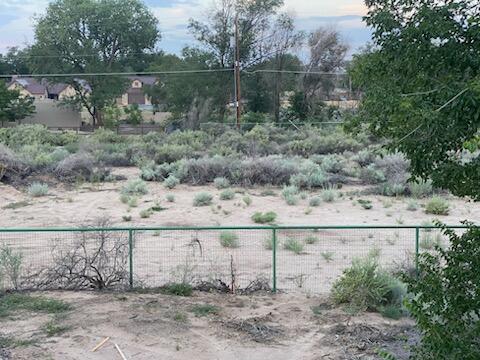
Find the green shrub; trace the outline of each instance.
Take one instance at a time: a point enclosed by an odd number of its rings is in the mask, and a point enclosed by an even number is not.
[[[285,201],[288,204],[286,205],[292,206],[297,205],[299,201],[299,197],[295,195],[288,195],[284,197]]]
[[[433,194],[433,189],[432,182],[433,181],[430,180],[426,181],[422,181],[410,183],[408,185],[409,190],[411,195],[416,198],[421,198],[429,196]]]
[[[292,238],[288,238],[284,243],[284,249],[290,251],[291,251],[298,255],[301,254],[304,248],[304,244],[300,241],[296,239]]]
[[[329,251],[324,251],[319,254],[323,257],[321,258],[325,259],[327,262],[331,262],[333,259],[334,253]]]
[[[410,211],[414,211],[418,210],[419,205],[418,204],[415,200],[409,200],[407,206],[407,210]]]
[[[435,248],[437,246],[442,246],[443,240],[441,234],[437,233],[433,235],[429,233],[424,233],[419,243],[419,247],[424,250],[431,250]]]
[[[249,195],[245,195],[242,199],[246,206],[250,206],[252,204],[252,200],[250,196]]]
[[[127,205],[130,207],[137,207],[138,205],[138,197],[134,196],[130,196],[129,198],[128,196]]]
[[[332,188],[328,188],[323,190],[322,191],[320,194],[321,199],[325,202],[330,203],[335,201],[338,195],[337,191]]]
[[[146,184],[143,180],[139,179],[135,179],[127,182],[122,189],[121,192],[122,195],[143,195],[148,193],[147,185]]]
[[[175,196],[172,194],[167,194],[166,198],[168,202],[171,202],[169,203],[175,202]]]
[[[182,296],[186,297],[191,296],[193,292],[193,288],[190,284],[186,283],[172,283],[167,285],[162,288],[163,293],[170,295]]]
[[[212,204],[213,197],[211,194],[204,192],[200,193],[199,193],[194,197],[193,204],[195,207],[208,206]]]
[[[317,207],[320,206],[321,202],[321,198],[317,196],[316,196],[312,198],[311,198],[309,202],[309,206],[313,207]]]
[[[307,237],[306,237],[304,241],[305,241],[305,243],[310,245],[314,244],[318,242],[318,238],[312,235]]]
[[[379,184],[385,181],[386,180],[385,175],[382,170],[376,168],[375,164],[371,164],[366,167],[362,168],[361,168],[359,176],[360,180],[365,184]]]
[[[265,239],[263,243],[265,249],[268,250],[272,250],[274,245],[273,238],[274,237],[269,237]]]
[[[263,224],[272,223],[276,220],[277,216],[278,215],[274,212],[268,212],[264,213],[260,212],[257,212],[252,216],[252,220],[256,223]]]
[[[283,188],[282,192],[282,196],[288,205],[297,205],[299,201],[299,195],[298,197],[299,192],[297,187],[292,185],[293,186],[287,186]]]
[[[173,175],[171,175],[165,179],[163,184],[166,188],[171,189],[175,188],[176,186],[180,184],[180,180],[176,177]]]
[[[416,320],[417,326],[422,335],[419,342],[414,348],[413,359],[480,359],[479,333],[480,273],[480,247],[478,243],[480,236],[480,229],[472,224],[466,223],[470,228],[461,235],[457,235],[454,230],[443,230],[444,234],[448,237],[450,246],[447,250],[439,249],[432,253],[421,253],[418,262],[419,276],[406,274],[404,279],[408,286],[408,290],[412,295],[406,299],[405,305],[411,316]]]
[[[48,195],[49,191],[49,187],[47,184],[35,182],[28,187],[28,194],[33,197],[40,197]]]
[[[145,209],[141,211],[140,212],[140,217],[143,218],[149,218],[152,214],[152,210],[150,209]]]
[[[449,213],[449,206],[448,202],[444,199],[440,197],[433,197],[433,198],[429,200],[426,204],[425,209],[425,213],[429,214],[442,215],[448,215]]]
[[[227,231],[220,233],[220,243],[222,247],[231,248],[238,248],[240,245],[238,239],[238,235],[232,232]]]
[[[373,208],[373,205],[371,201],[370,200],[358,199],[357,201],[361,206],[363,208],[367,210],[369,210]]]
[[[132,220],[132,216],[130,215],[124,215],[123,217],[122,215],[122,220],[125,222],[130,222]]]
[[[353,259],[351,267],[345,270],[340,278],[335,281],[332,288],[332,299],[337,304],[347,304],[352,311],[362,311],[371,310],[378,311],[382,306],[391,305],[400,306],[406,293],[405,286],[391,275],[379,267],[378,258],[371,253],[366,258],[358,259]]]
[[[217,189],[221,190],[222,189],[227,189],[229,186],[230,188],[230,183],[228,179],[223,177],[219,177],[214,179],[214,185]]]
[[[230,189],[225,189],[227,190],[223,190],[220,194],[220,199],[223,200],[231,200],[235,197],[235,193],[234,191]]]
[[[277,195],[275,191],[271,189],[265,189],[267,190],[263,190],[260,194],[260,196],[266,197],[269,196],[275,196]]]
[[[0,295],[1,297],[2,287],[8,290],[18,290],[20,285],[20,278],[22,273],[23,267],[23,254],[19,251],[15,251],[10,247],[5,244],[0,247]]]

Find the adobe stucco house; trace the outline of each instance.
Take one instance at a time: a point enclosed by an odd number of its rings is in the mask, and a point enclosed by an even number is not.
[[[14,78],[7,86],[8,90],[15,90],[19,91],[22,96],[28,97],[32,97],[36,100],[43,100],[48,98],[48,94],[47,89],[43,81],[39,81],[33,78]]]
[[[146,87],[155,85],[158,81],[157,77],[149,76],[129,76],[130,86],[125,93],[121,98],[117,99],[117,104],[122,106],[126,106],[134,104],[141,105],[145,105],[149,106],[152,105],[149,97],[145,93]]]
[[[75,95],[75,91],[71,85],[60,83],[50,83],[45,79],[40,79],[24,77],[13,78],[8,85],[8,90],[17,90],[24,96],[33,97],[35,101],[48,99],[55,100],[63,100]],[[145,93],[146,87],[155,85],[158,81],[157,77],[149,76],[128,76],[129,86],[126,92],[121,97],[117,99],[117,104],[123,106],[128,106],[134,104],[151,106],[150,98]],[[87,92],[90,90],[86,83],[84,86]]]

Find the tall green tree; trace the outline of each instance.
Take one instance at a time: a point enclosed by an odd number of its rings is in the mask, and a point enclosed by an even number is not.
[[[2,81],[0,81],[0,122],[3,124],[5,121],[10,122],[21,120],[27,117],[35,112],[35,108],[33,104],[33,98],[27,97],[22,96],[18,91],[14,90],[8,90],[6,84]]]
[[[353,122],[352,126],[366,126],[373,134],[388,139],[390,149],[403,152],[411,161],[411,170],[414,175],[425,179],[431,177],[436,186],[448,189],[457,195],[480,199],[480,158],[478,154],[480,121],[480,3],[471,0],[441,1],[413,0],[370,0],[366,2],[369,10],[365,20],[373,30],[373,46],[370,51],[354,58],[351,70],[354,84],[359,86],[364,94],[358,115]]]
[[[222,69],[233,69],[234,63],[235,46],[234,41],[235,19],[238,15],[240,59],[242,67],[248,67],[263,61],[266,56],[266,38],[275,14],[283,4],[283,0],[217,0],[210,11],[206,21],[190,20],[189,29],[204,50],[211,54],[214,67]],[[229,81],[234,78],[226,72],[217,76],[218,87],[217,100],[225,104],[230,100],[232,93]],[[224,118],[225,110],[225,105],[219,109],[220,118]]]
[[[8,49],[7,53],[3,55],[0,53],[0,74],[8,75],[9,74],[26,74],[30,73],[29,62],[30,56],[28,48],[24,49],[20,49],[17,47],[13,47]]]
[[[175,119],[180,119],[185,127],[194,129],[199,127],[200,123],[211,120],[211,114],[220,112],[225,107],[224,98],[219,96],[220,89],[233,85],[233,79],[231,74],[224,77],[228,80],[225,84],[219,81],[219,76],[223,78],[224,74],[205,72],[214,68],[215,59],[211,53],[199,49],[186,47],[182,51],[181,56],[168,54],[158,58],[148,69],[155,71],[163,71],[169,73],[161,75],[159,83],[146,91],[152,97],[152,102],[157,108],[172,112]],[[178,73],[184,70],[185,73]]]
[[[70,73],[79,75],[60,79],[74,87],[76,95],[68,102],[88,110],[94,124],[102,125],[102,111],[113,103],[125,90],[128,82],[123,78],[116,76],[104,76],[86,77],[81,75],[87,73],[107,73],[124,71],[135,67],[135,59],[145,53],[153,50],[160,37],[157,19],[141,0],[56,0],[48,5],[46,14],[37,19],[35,27],[35,42],[31,49],[34,70],[46,73]]]

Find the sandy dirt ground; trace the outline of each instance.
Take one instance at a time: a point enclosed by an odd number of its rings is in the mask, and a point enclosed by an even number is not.
[[[60,317],[24,312],[17,313],[1,320],[0,336],[12,338],[31,344],[3,352],[5,359],[28,360],[32,359],[79,360],[112,360],[121,359],[114,346],[118,345],[128,359],[143,360],[152,359],[242,360],[341,359],[380,359],[376,354],[378,349],[385,349],[398,355],[399,360],[408,358],[407,345],[418,338],[409,319],[394,320],[386,319],[372,313],[352,316],[340,309],[332,308],[326,299],[287,294],[242,296],[196,293],[191,297],[179,297],[153,294],[63,293],[55,292],[41,295],[63,300],[71,304],[73,309]],[[45,323],[52,320],[65,331],[49,337],[44,332]],[[197,305],[214,305],[218,313],[200,316],[193,311]],[[109,341],[95,353],[91,351],[104,337],[111,337]]]
[[[434,216],[425,214],[422,206],[427,199],[418,200],[419,208],[415,211],[407,211],[408,199],[358,195],[362,188],[346,187],[340,190],[342,196],[333,203],[323,203],[318,207],[308,207],[308,200],[319,192],[312,192],[296,206],[287,206],[280,195],[281,189],[273,189],[275,196],[261,196],[265,188],[239,189],[234,200],[222,201],[219,197],[220,191],[211,186],[195,187],[182,185],[172,190],[165,189],[161,183],[148,183],[149,193],[139,199],[138,207],[130,208],[120,201],[119,191],[127,181],[97,185],[86,184],[68,189],[61,185],[52,186],[48,197],[32,198],[20,191],[8,186],[0,186],[0,227],[57,227],[91,225],[100,217],[108,218],[112,225],[128,226],[231,225],[239,226],[254,225],[251,216],[256,212],[274,211],[278,214],[277,225],[418,225],[435,218],[452,225],[466,219],[480,223],[480,205],[451,197],[448,200],[451,207],[449,216]],[[272,251],[266,244],[272,240],[271,230],[243,230],[236,232],[239,247],[231,249],[222,247],[219,240],[220,231],[148,231],[135,233],[134,265],[135,281],[150,287],[161,286],[169,282],[177,282],[186,277],[196,281],[221,280],[229,285],[233,266],[236,271],[236,286],[245,287],[258,278],[272,279]],[[298,290],[302,293],[327,294],[333,282],[355,257],[363,257],[373,250],[378,251],[381,264],[389,267],[411,262],[415,248],[415,229],[383,230],[356,229],[348,230],[329,230],[316,231],[277,231],[277,270],[278,288],[285,291]],[[77,235],[70,233],[0,233],[0,241],[22,252],[27,269],[38,270],[52,261],[52,247],[59,244],[68,250]],[[205,207],[192,207],[194,195],[204,190],[214,195],[214,205]],[[140,212],[158,203],[165,209],[144,219],[139,216]],[[138,170],[117,168],[115,172],[131,179],[138,177]],[[303,249],[297,254],[285,248],[290,239],[303,244]],[[361,198],[371,200],[373,208],[365,211],[356,201]],[[248,194],[253,202],[248,206],[244,203],[243,197]],[[167,193],[175,195],[175,202],[166,202]],[[132,216],[132,221],[124,222],[122,216]],[[434,235],[422,233],[422,239]],[[308,244],[306,239],[314,237],[314,241]],[[129,235],[124,232],[117,235],[125,237]]]
[[[401,223],[408,225],[419,225],[424,221],[436,218],[446,223],[453,225],[467,219],[476,222],[480,222],[480,204],[470,203],[453,197],[449,199],[451,207],[450,216],[434,216],[425,214],[421,208],[415,212],[406,210],[408,199],[355,195],[365,187],[345,187],[339,191],[344,195],[334,203],[323,203],[318,207],[308,208],[308,200],[319,192],[308,192],[308,197],[294,206],[287,206],[281,195],[281,189],[273,189],[277,196],[260,196],[266,188],[237,189],[239,192],[233,200],[223,201],[219,199],[220,191],[211,186],[193,186],[181,185],[172,190],[167,189],[160,183],[152,182],[148,183],[149,193],[139,199],[137,208],[129,209],[127,205],[121,203],[119,191],[126,181],[97,185],[86,184],[70,189],[62,185],[52,186],[48,197],[32,198],[24,192],[5,185],[0,185],[0,227],[65,226],[76,226],[90,223],[101,217],[108,217],[113,224],[129,226],[156,225],[160,226],[183,225],[197,226],[206,225],[254,225],[250,217],[257,211],[275,211],[278,215],[276,223],[284,225],[394,225]],[[210,207],[192,207],[193,197],[200,192],[208,192],[214,195],[214,205]],[[146,219],[139,218],[141,210],[150,208],[157,200],[166,210],[154,214]],[[114,169],[114,173],[123,175],[130,179],[138,178],[138,169],[130,168]],[[365,210],[355,201],[361,198],[372,201],[373,206],[372,210]],[[242,193],[248,194],[252,200],[251,206],[244,205]],[[167,203],[166,194],[174,194],[175,203]],[[125,215],[131,215],[132,221],[127,223],[121,218]],[[7,208],[14,203],[20,204],[18,208]],[[419,205],[425,204],[426,200],[418,200]]]

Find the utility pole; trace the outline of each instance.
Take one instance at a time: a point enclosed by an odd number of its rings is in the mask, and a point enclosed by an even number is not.
[[[240,60],[239,37],[238,17],[238,13],[235,18],[235,95],[236,117],[236,125],[238,130],[240,130],[241,112],[241,91]]]

